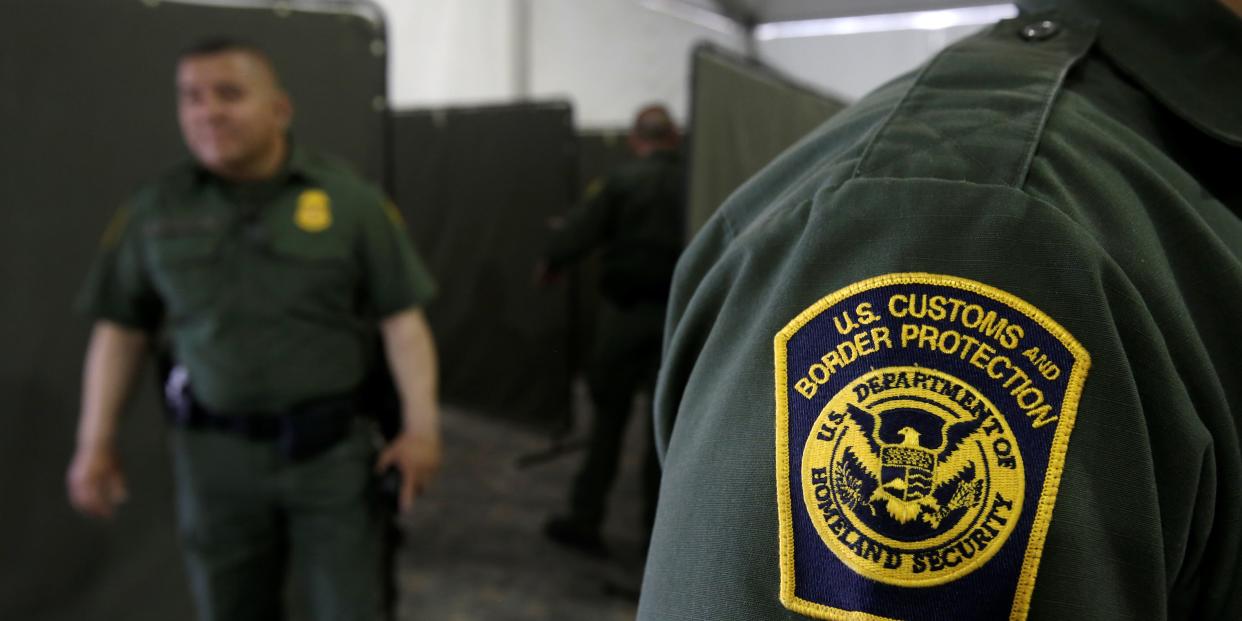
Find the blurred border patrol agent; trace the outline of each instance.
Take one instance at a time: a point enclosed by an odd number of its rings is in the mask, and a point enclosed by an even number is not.
[[[384,548],[385,515],[377,499],[377,472],[393,469],[401,474],[400,505],[406,512],[437,470],[440,458],[434,343],[419,307],[432,297],[433,283],[409,242],[398,212],[379,192],[336,161],[293,145],[287,135],[293,110],[268,57],[251,44],[221,39],[195,46],[177,59],[176,84],[180,128],[194,161],[175,167],[138,192],[106,232],[100,257],[83,292],[82,305],[95,321],[87,353],[77,448],[67,476],[70,501],[83,514],[109,518],[127,494],[114,440],[118,417],[148,349],[159,331],[166,330],[175,363],[167,382],[180,529],[199,617],[205,620],[281,619],[285,567],[292,567],[312,619],[381,619],[391,603]],[[376,455],[372,423],[363,417],[360,388],[373,360],[377,324],[401,402],[402,430]]]
[[[1062,6],[1024,1],[1021,14],[949,47],[921,68],[876,90],[827,123],[730,197],[677,265],[657,394],[657,439],[663,458],[661,497],[640,604],[640,619],[706,620],[817,619],[987,620],[1242,619],[1242,218],[1242,1],[1068,0]]]
[[[589,186],[584,204],[555,224],[545,257],[538,269],[544,276],[558,273],[595,250],[600,250],[600,304],[597,320],[597,332],[588,373],[593,412],[588,448],[571,488],[569,513],[548,520],[544,533],[555,541],[597,556],[607,552],[600,531],[606,514],[607,498],[614,484],[627,423],[634,408],[634,396],[653,385],[659,359],[662,327],[673,270],[684,242],[684,170],[679,152],[680,134],[666,108],[653,104],[638,111],[628,136],[628,146],[637,159],[620,166]],[[654,514],[659,475],[653,447],[647,442],[644,469],[643,539],[645,544]]]

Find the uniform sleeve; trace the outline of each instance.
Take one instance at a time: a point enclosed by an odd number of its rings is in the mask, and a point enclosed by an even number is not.
[[[1236,423],[1193,321],[1178,309],[1176,283],[1129,274],[1070,215],[1012,188],[934,180],[858,179],[765,209],[745,224],[720,214],[678,264],[654,409],[664,475],[639,614],[640,619],[846,618],[844,610],[890,618],[1007,618],[1016,609],[1024,619],[1164,617],[1182,586],[1206,591],[1237,573],[1239,497],[1223,490],[1240,470]],[[924,402],[901,381],[908,376],[937,387],[941,394],[985,396],[1007,424],[974,429],[978,452],[958,452],[953,443],[910,441]],[[846,413],[843,404],[889,387],[907,410],[889,415]],[[979,314],[916,320],[905,302],[924,294]],[[1068,336],[1090,357],[1089,368],[1073,366],[1073,357],[1043,358]],[[932,494],[912,490],[912,467],[926,455]],[[955,526],[955,512],[966,506],[988,508],[976,527]],[[943,409],[961,413],[983,401],[964,397]],[[960,494],[966,481],[994,490],[973,498]],[[816,454],[810,447],[829,436],[846,438]],[[1013,447],[1021,457],[1022,477],[1004,478],[1014,472]],[[992,306],[970,292],[1001,292]],[[970,573],[953,573],[969,553]],[[916,583],[938,571],[946,581]],[[1065,442],[1042,441],[1055,428]]]
[[[587,191],[582,204],[576,207],[567,214],[562,227],[554,231],[549,240],[546,255],[549,267],[556,270],[579,259],[596,247],[609,236],[614,217],[615,199],[618,183],[612,176],[594,181]]]
[[[143,260],[140,225],[136,214],[136,205],[130,204],[117,211],[104,234],[98,255],[78,296],[77,305],[79,311],[95,320],[106,320],[132,328],[148,331],[157,329],[163,317],[164,307],[153,286]]]
[[[436,287],[434,279],[415,250],[399,211],[391,201],[381,199],[367,204],[361,211],[360,224],[361,235],[359,252],[362,260],[364,295],[371,306],[381,318],[412,307],[425,305],[435,296]]]

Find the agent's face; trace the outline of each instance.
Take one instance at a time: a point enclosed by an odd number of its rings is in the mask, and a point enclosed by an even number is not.
[[[226,177],[244,178],[280,151],[292,116],[292,109],[288,98],[279,87],[271,70],[261,59],[243,51],[228,51],[219,53],[188,57],[179,62],[176,76],[179,123],[185,143],[198,162],[209,170]]]

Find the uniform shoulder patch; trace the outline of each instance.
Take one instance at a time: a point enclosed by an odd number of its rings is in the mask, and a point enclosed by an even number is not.
[[[776,460],[780,531],[781,601],[790,610],[821,619],[1025,619],[1081,392],[1090,363],[1088,353],[1068,332],[1037,308],[1008,293],[974,281],[944,275],[898,273],[865,280],[828,295],[792,319],[774,338],[776,393]]]
[[[589,183],[583,193],[583,200],[588,201],[592,200],[602,193],[606,186],[606,180],[603,176],[593,178]]]
[[[384,212],[392,224],[400,230],[404,230],[407,228],[404,218],[395,203],[389,199],[385,199],[381,204]]]
[[[100,245],[102,249],[109,250],[114,248],[119,245],[122,235],[132,216],[131,209],[126,206],[122,206],[117,210],[109,221],[101,238]]]

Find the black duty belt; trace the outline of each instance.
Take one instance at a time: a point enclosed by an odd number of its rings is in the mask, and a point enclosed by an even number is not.
[[[171,424],[184,429],[223,432],[257,441],[274,442],[285,457],[294,460],[303,460],[313,457],[334,446],[348,435],[360,408],[355,393],[318,398],[296,405],[284,412],[258,412],[226,413],[214,412],[197,400],[187,385],[173,389],[173,381],[166,388],[165,400],[166,410]]]
[[[281,433],[281,428],[288,424],[286,415],[267,413],[241,413],[219,414],[209,411],[196,403],[188,408],[168,408],[169,420],[176,427],[187,429],[218,431],[263,441],[276,439]]]

